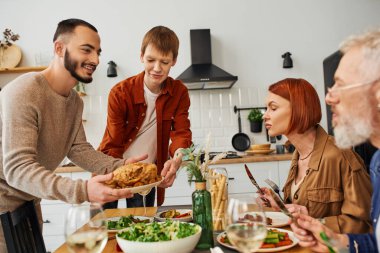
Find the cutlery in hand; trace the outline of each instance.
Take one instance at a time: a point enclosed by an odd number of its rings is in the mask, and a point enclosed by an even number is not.
[[[249,170],[248,166],[245,163],[245,169],[248,176],[253,185],[257,188],[258,192],[262,195],[266,195],[265,194],[256,181]],[[267,199],[263,197],[260,198],[266,203],[264,204],[268,207],[271,207],[270,201]]]
[[[285,200],[281,197],[280,193],[280,190],[277,184],[271,180],[269,179],[265,179],[264,181],[274,190],[282,201],[283,203],[284,201]]]
[[[293,220],[295,220],[294,216],[288,211],[284,203],[275,192],[271,189],[269,189],[270,192],[273,199],[276,203],[279,208],[280,208],[281,212],[282,212]]]
[[[245,165],[245,169],[248,176],[250,180],[253,184],[258,190],[260,194],[264,195],[264,193],[254,178],[248,168],[246,164]]]

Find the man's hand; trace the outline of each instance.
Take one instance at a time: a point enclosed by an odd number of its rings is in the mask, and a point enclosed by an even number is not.
[[[166,188],[172,186],[173,183],[176,177],[176,173],[180,166],[182,162],[182,155],[180,152],[176,152],[176,155],[171,159],[165,162],[163,169],[161,172],[161,175],[165,178],[161,184],[158,186],[161,187]]]
[[[137,162],[142,161],[148,158],[148,154],[145,154],[137,157],[133,157],[126,160],[125,159],[124,165],[127,165],[128,164]]]
[[[311,248],[312,251],[317,252],[330,252],[325,243],[320,236],[323,231],[330,239],[330,243],[337,248],[342,248],[347,247],[348,243],[348,236],[344,234],[338,234],[329,229],[316,219],[304,214],[298,213],[294,213],[295,218],[297,219],[297,223],[291,223],[291,227],[296,237],[300,240],[299,244],[303,247]]]
[[[110,174],[103,175],[99,175],[95,176],[88,180],[87,185],[87,190],[88,198],[90,202],[96,202],[102,204],[124,198],[129,198],[133,197],[133,194],[127,189],[114,189],[105,185],[104,182],[112,179],[113,175],[113,173],[108,173]]]
[[[308,215],[308,211],[306,207],[301,205],[295,204],[287,204],[285,205],[287,209],[291,214],[300,213]]]

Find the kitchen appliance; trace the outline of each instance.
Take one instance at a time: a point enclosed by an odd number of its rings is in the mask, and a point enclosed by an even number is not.
[[[241,158],[241,156],[237,155],[237,152],[235,151],[228,151],[225,153],[227,153],[226,157],[222,158],[225,159],[232,159]],[[222,153],[224,152],[209,152],[209,159],[211,160],[217,155]],[[204,153],[202,153],[200,157],[202,164],[204,161]]]
[[[182,80],[189,90],[216,89],[227,89],[232,87],[234,83],[238,80],[238,76],[234,76],[218,67],[212,64],[211,49],[211,42],[210,29],[193,29],[195,30],[190,30],[191,54],[192,65],[186,69],[183,73],[178,76],[177,79]]]

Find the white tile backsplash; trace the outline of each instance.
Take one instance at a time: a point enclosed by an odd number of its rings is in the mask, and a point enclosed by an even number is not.
[[[231,143],[232,138],[238,131],[238,115],[233,110],[233,106],[242,107],[263,107],[267,91],[264,89],[260,89],[256,87],[234,87],[232,89],[214,90],[190,91],[191,106],[189,112],[194,143],[203,146],[207,135],[210,131],[212,138],[212,145],[211,149],[214,151],[219,151],[234,150]],[[106,124],[107,100],[107,96],[87,95],[84,99],[85,107],[84,112],[84,116],[87,120],[84,124],[87,137],[90,143],[97,148],[103,136]],[[266,143],[266,133],[264,127],[262,133],[251,133],[249,122],[247,118],[249,111],[244,109],[241,113],[242,132],[246,133],[250,138],[252,143]],[[283,143],[285,138],[279,143]]]

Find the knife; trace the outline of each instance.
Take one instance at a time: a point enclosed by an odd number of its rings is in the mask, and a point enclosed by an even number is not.
[[[245,164],[245,169],[248,176],[250,180],[253,184],[258,190],[261,195],[265,195],[265,194],[260,187],[254,178],[249,170],[248,166],[245,163],[244,166]],[[262,200],[265,204],[266,205],[264,206],[271,207],[270,201],[264,197],[261,197]]]
[[[245,163],[244,166],[245,164],[245,169],[248,176],[250,180],[253,184],[258,190],[261,193],[259,194],[265,195],[264,193],[254,178],[249,170],[249,169]]]
[[[269,189],[272,197],[280,209],[281,211],[282,212],[293,220],[295,220],[294,216],[289,212],[285,206],[284,202],[280,199],[278,195],[271,189]]]

